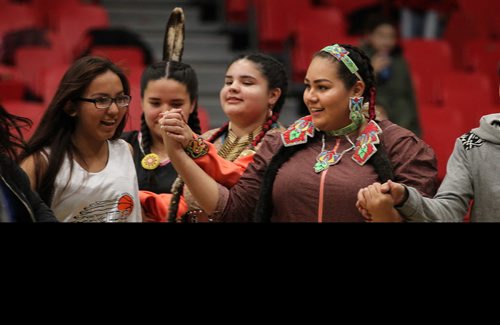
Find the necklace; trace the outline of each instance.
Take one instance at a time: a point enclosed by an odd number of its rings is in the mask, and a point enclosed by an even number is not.
[[[141,165],[144,169],[149,170],[153,170],[157,168],[160,164],[160,158],[157,154],[153,153],[150,153],[146,155],[142,145],[142,133],[139,133],[138,138],[139,147],[144,157],[141,161]]]
[[[335,146],[331,151],[325,150],[326,145],[325,142],[325,135],[323,132],[322,137],[322,148],[320,153],[316,159],[316,164],[314,165],[314,169],[317,174],[325,170],[330,166],[337,164],[345,153],[355,148],[355,145],[346,134],[345,137],[351,145],[351,146],[340,153],[336,153],[340,144],[340,138],[337,138]]]
[[[226,159],[226,160],[233,161],[238,158],[242,154],[245,149],[248,149],[254,138],[254,134],[258,134],[261,130],[261,127],[259,127],[247,135],[247,139],[242,141],[240,137],[236,136],[231,130],[229,130],[226,138],[222,146],[218,151],[218,155]]]

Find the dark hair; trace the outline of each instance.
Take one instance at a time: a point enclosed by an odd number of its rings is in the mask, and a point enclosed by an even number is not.
[[[200,122],[198,116],[198,81],[196,73],[192,67],[185,63],[174,61],[161,61],[148,66],[143,73],[141,79],[141,98],[144,98],[144,93],[150,81],[158,80],[163,78],[172,79],[186,86],[191,102],[195,102],[195,107],[188,120],[188,125],[195,133],[199,134],[201,133]],[[145,121],[144,113],[142,113],[141,120],[142,146],[146,154],[150,153],[151,141],[151,133]]]
[[[45,161],[42,155],[44,148],[49,148],[48,167],[42,176],[40,167],[35,170],[36,174],[37,191],[46,204],[50,206],[54,190],[54,182],[62,164],[66,153],[69,157],[71,171],[73,167],[73,157],[80,155],[79,150],[72,143],[71,136],[74,132],[78,120],[70,114],[78,108],[76,98],[81,97],[87,88],[95,78],[109,71],[113,72],[120,78],[125,94],[130,95],[129,81],[122,70],[108,59],[94,56],[87,56],[77,60],[68,68],[61,81],[56,92],[33,135],[28,143],[26,150],[21,154],[20,159],[24,159],[34,154],[35,165],[41,166]],[[118,126],[111,140],[119,138],[126,124],[128,112]]]
[[[359,69],[358,72],[362,78],[365,85],[365,88],[363,93],[364,101],[369,101],[369,107],[370,119],[374,119],[375,115],[375,105],[376,89],[375,91],[376,81],[372,65],[370,59],[363,50],[353,46],[345,44],[338,44],[349,52],[349,57],[355,62]],[[355,74],[351,73],[344,63],[339,62],[335,57],[328,53],[323,51],[319,51],[313,56],[327,59],[338,66],[338,76],[344,84],[347,89],[351,89],[356,83],[359,80]]]
[[[267,132],[272,128],[272,125],[278,121],[280,113],[285,101],[288,90],[288,79],[286,70],[283,64],[271,56],[260,53],[250,53],[252,54],[241,55],[237,57],[228,65],[227,69],[236,62],[242,60],[247,60],[253,62],[268,82],[268,90],[276,89],[277,88],[281,89],[281,95],[272,109],[273,113],[271,117],[269,117],[263,125],[260,133],[252,141],[251,146],[255,148],[264,137]],[[175,221],[178,209],[179,200],[183,190],[184,182],[178,182],[173,190],[173,196],[169,211],[169,221]],[[228,131],[229,121],[216,131],[207,141],[214,143],[213,142]]]
[[[14,161],[17,161],[18,152],[25,149],[25,143],[23,135],[21,129],[27,127],[32,127],[32,121],[27,118],[21,117],[11,114],[0,104],[0,153],[4,154]]]
[[[263,177],[260,195],[255,212],[255,221],[262,222],[269,222],[272,216],[273,210],[272,194],[273,186],[279,168],[297,152],[306,146],[305,144],[288,147],[282,146],[278,152],[273,156]],[[358,72],[362,78],[365,84],[365,88],[363,97],[369,101],[370,105],[369,111],[370,119],[375,119],[375,98],[376,94],[375,87],[376,83],[372,66],[369,57],[360,49],[350,45],[338,44],[349,52],[349,57],[355,62],[359,69]],[[370,160],[379,176],[380,179],[383,183],[389,179],[393,179],[393,174],[390,162],[383,148],[383,144],[380,144],[376,153]],[[326,52],[320,51],[313,56],[327,59],[338,66],[338,75],[347,89],[351,89],[359,79],[347,69],[344,63],[340,62],[330,54]]]
[[[246,60],[253,62],[268,82],[268,89],[270,90],[278,88],[281,89],[281,95],[272,109],[273,113],[271,117],[269,117],[262,127],[262,131],[253,139],[252,146],[255,147],[261,141],[269,129],[271,129],[272,125],[278,121],[280,113],[285,101],[288,90],[288,79],[285,67],[282,63],[271,56],[260,53],[253,53],[245,55],[241,55],[234,59],[228,66],[228,68],[237,61]],[[213,134],[209,141],[213,142],[227,131],[229,123],[227,123]]]

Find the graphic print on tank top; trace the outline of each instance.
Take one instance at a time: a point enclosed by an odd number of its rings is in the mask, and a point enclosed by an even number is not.
[[[128,193],[123,193],[116,199],[99,201],[92,203],[79,212],[78,215],[74,216],[74,222],[127,222],[127,219],[133,211],[134,207],[134,203],[133,196]]]

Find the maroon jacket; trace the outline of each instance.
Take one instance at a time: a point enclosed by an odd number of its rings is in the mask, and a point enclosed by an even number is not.
[[[321,174],[316,174],[313,167],[322,148],[321,133],[317,132],[314,138],[310,138],[307,145],[282,165],[277,174],[273,189],[273,222],[318,222],[320,178]],[[378,123],[384,132],[381,137],[385,149],[393,167],[396,181],[416,188],[426,196],[432,197],[437,189],[437,169],[434,151],[425,143],[409,131],[388,121]],[[358,190],[379,180],[371,163],[361,166],[351,159],[354,151],[352,150],[345,154],[338,164],[329,167],[325,182],[323,213],[323,222],[364,222],[363,218],[355,206]],[[219,187],[219,201],[214,219],[218,221],[228,221],[245,222],[252,221],[259,194],[263,176],[272,157],[279,149],[283,145],[279,134],[269,134],[263,141],[260,149],[238,183],[230,190],[222,186]],[[352,145],[342,136],[337,152],[341,152]],[[327,137],[326,149],[334,148],[337,137]]]

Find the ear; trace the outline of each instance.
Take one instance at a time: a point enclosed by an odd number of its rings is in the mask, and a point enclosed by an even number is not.
[[[359,97],[363,96],[364,91],[365,89],[365,85],[363,81],[357,80],[355,84],[353,88],[352,87],[354,94],[353,94],[354,96],[352,97]]]
[[[282,93],[282,90],[279,88],[275,88],[269,92],[269,103],[274,106],[279,99]]]
[[[77,115],[77,106],[70,102],[67,102],[63,109],[66,113],[67,114],[72,117],[76,117]]]

